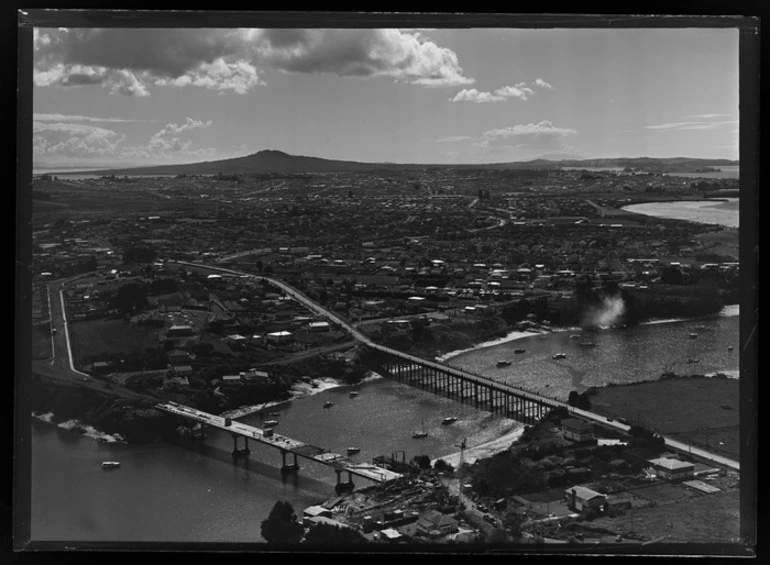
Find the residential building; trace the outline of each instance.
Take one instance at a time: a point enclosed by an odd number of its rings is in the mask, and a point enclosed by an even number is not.
[[[584,486],[574,486],[565,490],[565,499],[569,508],[578,512],[583,512],[590,509],[604,510],[607,506],[607,496]]]
[[[694,464],[674,458],[666,457],[661,457],[647,461],[652,465],[656,475],[657,476],[670,481],[679,480],[690,478],[694,475]]]
[[[579,442],[588,441],[594,439],[593,427],[589,424],[580,420],[572,418],[562,420],[561,424],[563,437],[572,441]]]

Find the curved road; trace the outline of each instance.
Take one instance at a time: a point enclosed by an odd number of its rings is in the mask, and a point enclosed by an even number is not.
[[[566,403],[525,391],[496,381],[490,378],[468,373],[442,363],[427,360],[377,344],[338,315],[320,306],[294,287],[274,278],[246,273],[224,268],[182,261],[166,261],[169,263],[231,274],[235,276],[248,277],[267,282],[280,289],[316,314],[345,329],[354,339],[371,348],[406,360],[452,374],[483,385],[493,385],[501,389],[506,389],[521,396],[556,408],[565,407],[571,415],[611,428],[628,433],[630,426],[598,414],[573,407]],[[699,458],[706,461],[736,470],[740,469],[739,462],[664,436],[665,445],[670,448]]]

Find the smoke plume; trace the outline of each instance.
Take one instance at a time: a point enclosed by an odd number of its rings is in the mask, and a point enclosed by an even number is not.
[[[625,305],[623,299],[618,296],[613,297],[603,297],[601,304],[597,307],[592,308],[584,315],[583,324],[584,327],[608,327],[617,322],[625,312]]]

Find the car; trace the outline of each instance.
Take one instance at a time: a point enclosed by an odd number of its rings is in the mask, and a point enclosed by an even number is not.
[[[51,335],[56,335],[57,331],[57,329],[56,328],[52,328],[51,331]]]
[[[486,506],[482,504],[478,504],[477,507],[478,510],[482,512],[486,512],[487,510]]]

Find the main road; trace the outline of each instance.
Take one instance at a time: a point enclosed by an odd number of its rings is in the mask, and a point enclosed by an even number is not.
[[[317,315],[326,319],[344,329],[355,339],[365,346],[402,359],[458,376],[469,381],[485,385],[492,384],[498,387],[510,389],[518,395],[556,408],[565,407],[571,415],[609,428],[628,433],[630,426],[601,415],[588,411],[575,408],[566,403],[503,384],[489,378],[465,372],[445,364],[420,358],[376,343],[352,325],[333,312],[324,308],[310,299],[300,291],[278,279],[217,267],[175,260],[174,263],[202,269],[232,274],[233,276],[249,277],[265,281],[281,290],[288,296],[293,298]],[[663,436],[666,447],[698,458],[707,462],[724,466],[739,471],[739,462],[707,451],[671,438]]]

